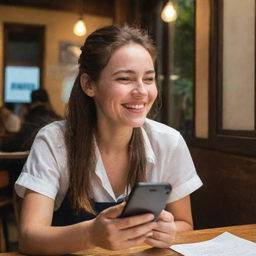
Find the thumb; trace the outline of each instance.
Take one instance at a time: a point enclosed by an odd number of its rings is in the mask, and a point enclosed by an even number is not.
[[[117,218],[121,214],[126,203],[124,202],[122,203],[104,210],[101,214],[105,215],[103,216],[110,219]]]

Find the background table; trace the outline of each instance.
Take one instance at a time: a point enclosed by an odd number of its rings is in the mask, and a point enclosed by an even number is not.
[[[18,159],[27,158],[29,154],[29,151],[12,152],[6,152],[0,151],[0,159]]]

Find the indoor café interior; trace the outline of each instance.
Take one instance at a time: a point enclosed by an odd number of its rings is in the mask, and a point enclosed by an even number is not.
[[[186,254],[184,244],[206,242],[228,233],[231,239],[245,239],[249,246],[239,246],[240,254],[228,254],[229,251],[208,255],[256,255],[256,35],[256,1],[252,0],[45,0],[0,0],[0,256],[41,255],[53,254],[108,255],[202,255],[196,254]],[[109,209],[93,210],[94,197],[112,198],[109,202],[116,201],[110,206],[116,209],[125,198],[119,199],[124,190],[129,203],[132,193],[128,192],[136,182],[169,182],[173,190],[165,194],[170,200],[167,207],[166,201],[153,222],[160,227],[163,216],[172,216],[172,223],[184,222],[182,218],[188,219],[189,224],[177,224],[171,242],[162,243],[162,233],[153,229],[143,238],[142,243],[122,246],[116,242],[108,246],[97,238],[92,246],[64,246],[68,250],[40,249],[40,245],[29,247],[23,231],[30,226],[38,237],[31,239],[31,243],[42,242],[42,247],[47,247],[47,242],[36,233],[40,229],[28,221],[28,214],[37,213],[36,209],[30,210],[29,198],[37,198],[40,192],[29,183],[43,176],[48,177],[53,172],[66,187],[65,194],[61,184],[54,188],[56,199],[47,197],[48,187],[42,188],[45,205],[51,206],[54,223],[56,209],[66,200],[80,196],[72,206],[91,210],[96,220]],[[107,140],[116,146],[117,132],[131,131],[131,139],[127,143],[125,158],[108,158],[108,153],[100,143],[106,142],[100,134],[100,129],[105,135],[104,127],[114,127]],[[98,157],[107,170],[103,175],[87,167],[86,181],[81,181],[69,170],[78,168],[86,163],[98,168]],[[92,121],[87,130],[94,127],[95,131],[81,132],[87,122],[74,123],[91,109],[91,105],[81,106],[82,97],[77,95],[78,90],[93,104]],[[53,161],[62,170],[65,163],[70,173],[65,174],[65,183],[49,166]],[[123,44],[117,37],[109,38],[121,30],[141,38],[129,39]],[[174,140],[179,135],[183,149],[179,156],[178,149],[169,149],[169,136]],[[118,166],[122,170],[143,169],[143,174],[118,173],[108,174],[109,169],[117,170]],[[144,193],[141,205],[149,203],[156,207],[159,200]],[[62,139],[67,148],[67,157],[64,153],[56,126],[65,129]],[[108,51],[109,57],[103,57],[105,64],[97,69],[93,66],[103,54]],[[147,179],[152,164],[159,172],[157,178]],[[34,177],[26,181],[30,167],[38,169]],[[83,139],[89,142],[93,151],[80,147]],[[106,89],[102,83],[108,79],[108,72],[112,72],[108,82],[115,87]],[[110,40],[116,40],[116,49],[99,45],[108,44]],[[81,184],[91,186],[82,191]],[[122,62],[126,51],[131,54]],[[32,219],[40,220],[46,213]],[[77,164],[85,154],[87,159]],[[106,195],[107,185],[112,192]],[[93,50],[97,54],[87,58]],[[89,225],[91,233],[98,233]],[[142,72],[149,64],[150,70]],[[77,148],[83,150],[76,156]],[[179,179],[183,179],[184,184],[179,185]],[[140,157],[141,162],[132,163]],[[96,190],[101,180],[101,189]],[[177,209],[180,204],[182,215]],[[119,71],[112,71],[118,65]],[[188,175],[194,175],[193,182]],[[129,67],[128,58],[133,63]],[[149,209],[142,214],[150,214]],[[115,215],[116,221],[122,219]],[[97,78],[90,76],[91,71]],[[119,75],[124,77],[113,80]],[[82,195],[86,195],[86,199],[81,199]],[[121,184],[114,189],[114,184]],[[164,132],[172,134],[163,136]],[[121,101],[118,107],[116,101]]]

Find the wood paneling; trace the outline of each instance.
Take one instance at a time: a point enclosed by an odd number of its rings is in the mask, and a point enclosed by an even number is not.
[[[83,9],[82,12],[86,14],[100,15],[103,16],[113,17],[115,9],[114,8],[115,0],[75,0],[70,1],[70,0],[34,0],[0,0],[0,4],[10,5],[15,6],[32,7],[36,8],[40,8],[56,10],[61,10],[79,13],[81,12],[81,8],[83,5]]]
[[[199,175],[201,178],[204,184],[201,188],[192,195],[192,206],[195,225],[195,228],[201,228],[216,227],[232,225],[255,223],[256,219],[256,158],[252,158],[203,149],[192,147],[190,150]]]

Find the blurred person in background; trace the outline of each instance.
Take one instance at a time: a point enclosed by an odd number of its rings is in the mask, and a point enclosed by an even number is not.
[[[24,119],[24,122],[19,132],[14,136],[7,140],[3,143],[2,150],[8,152],[21,151],[25,151],[30,150],[35,136],[39,129],[47,124],[57,120],[62,120],[61,116],[55,113],[53,109],[46,90],[42,89],[39,89],[31,92],[31,103],[27,112]]]
[[[2,151],[8,152],[25,151],[29,151],[33,143],[35,137],[39,129],[47,124],[57,120],[61,120],[62,118],[60,115],[56,114],[52,108],[47,92],[43,89],[39,89],[31,92],[31,103],[24,118],[24,121],[19,132],[8,138],[3,141],[2,147]],[[26,160],[27,159],[1,159],[0,164],[3,169],[10,171],[11,184],[14,184],[14,182],[17,178]]]
[[[13,103],[5,103],[3,107],[1,107],[0,111],[1,121],[1,125],[4,127],[2,127],[5,132],[17,132],[20,130],[21,126],[21,122],[20,118],[16,115],[14,114],[15,104]]]

